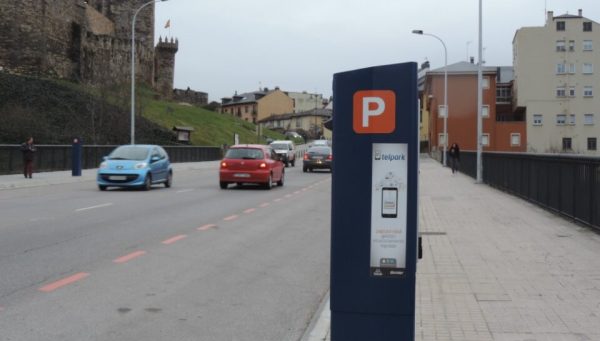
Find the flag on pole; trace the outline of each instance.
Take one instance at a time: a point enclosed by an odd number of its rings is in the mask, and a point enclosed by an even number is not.
[[[165,28],[170,28],[170,18],[166,23],[164,27]]]

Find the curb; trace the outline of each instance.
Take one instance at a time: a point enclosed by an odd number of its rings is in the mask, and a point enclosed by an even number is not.
[[[330,295],[328,291],[323,298],[317,310],[300,341],[321,341],[330,340],[330,325],[331,321],[330,306]]]

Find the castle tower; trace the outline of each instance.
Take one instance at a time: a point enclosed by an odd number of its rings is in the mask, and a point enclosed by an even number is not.
[[[178,40],[169,39],[167,38],[163,41],[162,37],[160,37],[155,49],[155,67],[154,71],[155,77],[154,81],[155,87],[162,95],[170,98],[173,93],[175,55],[178,50]]]

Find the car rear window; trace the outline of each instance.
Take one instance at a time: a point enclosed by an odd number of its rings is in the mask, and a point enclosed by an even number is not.
[[[274,149],[282,150],[281,149],[287,150],[289,149],[289,145],[287,144],[271,144],[270,146]]]
[[[261,149],[249,148],[232,148],[227,151],[225,158],[232,159],[264,159],[264,154]]]
[[[331,154],[331,148],[327,147],[313,147],[308,149],[308,153],[323,154]]]
[[[148,156],[149,150],[147,147],[133,146],[121,146],[116,149],[110,154],[108,158],[112,160],[146,160]]]

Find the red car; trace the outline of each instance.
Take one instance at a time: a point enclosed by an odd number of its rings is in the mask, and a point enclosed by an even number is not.
[[[227,152],[220,164],[219,179],[220,189],[226,189],[231,182],[240,185],[247,183],[261,184],[269,190],[272,186],[275,181],[279,187],[284,185],[284,164],[280,160],[278,156],[273,149],[268,146],[262,145],[233,145]]]

